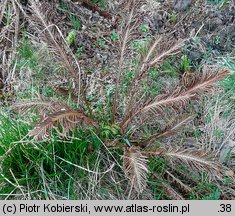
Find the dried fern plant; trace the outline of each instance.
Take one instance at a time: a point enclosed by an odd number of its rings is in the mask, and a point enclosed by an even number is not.
[[[142,192],[146,185],[147,175],[148,171],[147,164],[147,157],[142,153],[138,147],[132,146],[124,151],[123,160],[123,169],[127,177],[131,182],[132,186],[138,191]]]
[[[74,87],[77,92],[78,100],[78,105],[80,100],[81,96],[86,103],[84,92],[84,87],[82,83],[82,72],[78,61],[75,55],[72,51],[70,47],[65,38],[60,30],[57,25],[49,23],[53,21],[52,19],[54,11],[51,5],[46,2],[41,2],[43,3],[33,1],[29,1],[31,5],[31,11],[32,15],[27,18],[33,31],[37,31],[42,42],[46,43],[51,52],[55,57],[56,62],[68,71]]]
[[[124,24],[121,24],[120,49],[120,57],[114,91],[112,113],[108,122],[100,122],[95,119],[101,119],[93,113],[91,114],[80,106],[75,110],[63,103],[55,102],[49,100],[33,101],[18,103],[14,106],[24,114],[31,109],[38,110],[41,121],[37,123],[28,135],[37,141],[41,140],[45,140],[52,136],[52,130],[61,138],[66,137],[78,127],[95,128],[96,133],[107,147],[117,147],[123,149],[123,171],[131,183],[131,187],[140,193],[145,189],[149,172],[148,167],[148,158],[157,157],[165,158],[173,166],[180,163],[187,164],[190,168],[199,172],[206,172],[213,176],[221,176],[221,165],[214,155],[199,148],[187,148],[174,143],[175,148],[167,146],[162,139],[177,134],[177,131],[189,124],[193,119],[193,115],[188,115],[180,120],[147,137],[141,135],[137,129],[141,130],[141,125],[146,125],[152,119],[159,119],[163,118],[169,108],[172,113],[180,113],[184,112],[192,101],[196,102],[209,94],[216,82],[223,79],[229,74],[229,70],[219,69],[205,70],[201,72],[197,71],[193,75],[183,74],[181,81],[173,91],[165,93],[161,93],[152,98],[147,95],[142,96],[141,88],[142,82],[146,77],[148,72],[151,68],[161,66],[165,59],[170,56],[180,52],[183,45],[184,41],[171,41],[158,37],[151,43],[146,53],[141,56],[139,66],[132,71],[134,75],[127,95],[121,95],[120,86],[126,66],[125,61],[128,55],[130,43],[134,37],[135,32],[138,21],[138,9],[141,5],[141,1],[133,0],[125,4],[125,10],[129,16],[124,19]],[[66,52],[66,44],[58,42],[53,33],[51,25],[47,25],[47,17],[43,15],[43,9],[45,5],[31,1],[32,9],[32,23],[36,30],[42,34],[40,36],[58,58],[58,62],[68,70],[71,77],[78,86],[78,97],[81,93],[86,94],[82,89],[80,68],[77,60],[71,52]],[[128,97],[128,102],[123,113],[117,106],[123,97]],[[102,136],[104,125],[112,132],[111,138]],[[182,196],[166,185],[167,191],[182,200]],[[86,104],[86,95],[80,98],[82,104]],[[160,140],[161,147],[153,144]],[[93,107],[89,107],[90,112],[94,110]],[[104,116],[109,116],[109,113],[103,113]],[[56,32],[59,29],[53,27]]]

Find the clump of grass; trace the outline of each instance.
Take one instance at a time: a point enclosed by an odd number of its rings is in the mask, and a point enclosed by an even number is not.
[[[31,45],[29,40],[27,39],[26,34],[22,39],[18,47],[18,54],[20,58],[20,62],[16,65],[21,68],[22,67],[26,66],[28,64],[29,66],[32,70],[35,69],[35,68],[37,64],[37,56],[35,54],[36,52]]]
[[[1,191],[0,195],[1,199],[91,199],[107,199],[111,198],[109,194],[108,179],[104,178],[109,172],[115,175],[112,170],[113,165],[111,160],[105,155],[100,152],[102,144],[100,140],[92,133],[88,133],[84,130],[74,131],[74,136],[67,140],[61,140],[55,135],[54,139],[46,142],[35,142],[25,139],[28,131],[32,127],[18,119],[18,121],[6,116],[5,114],[1,114],[1,135],[0,142],[1,174],[0,183]],[[113,193],[112,195],[117,198],[124,198],[118,196],[118,194]],[[103,183],[99,181],[102,179]]]
[[[234,96],[235,92],[235,73],[233,73],[222,82],[223,87],[228,91]],[[229,57],[225,57],[221,62],[218,63],[225,65],[224,66],[228,68],[232,71],[235,71],[235,60],[233,58]]]

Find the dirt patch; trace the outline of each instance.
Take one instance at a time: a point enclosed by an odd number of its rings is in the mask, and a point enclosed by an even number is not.
[[[161,2],[158,10],[151,14],[148,13],[144,14],[143,22],[149,24],[152,34],[169,35],[175,39],[186,38],[193,38],[200,42],[200,45],[198,46],[189,41],[188,54],[192,60],[198,63],[203,59],[203,53],[208,50],[211,50],[211,53],[216,53],[217,56],[234,50],[235,46],[235,5],[234,1],[229,1],[226,3],[214,4],[210,1],[204,0],[177,0],[173,1],[158,1]]]

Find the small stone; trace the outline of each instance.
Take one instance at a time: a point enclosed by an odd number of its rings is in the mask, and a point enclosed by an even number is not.
[[[174,9],[178,11],[184,11],[188,9],[191,5],[192,1],[190,0],[175,0],[174,3]]]

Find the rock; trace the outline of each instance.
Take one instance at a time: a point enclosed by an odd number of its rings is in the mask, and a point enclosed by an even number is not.
[[[192,1],[190,0],[175,0],[174,3],[174,9],[178,11],[184,11],[188,9],[191,5]]]

